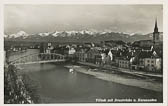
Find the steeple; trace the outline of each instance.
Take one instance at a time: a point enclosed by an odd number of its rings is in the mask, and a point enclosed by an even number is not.
[[[155,45],[159,43],[157,42],[160,42],[160,36],[158,31],[157,20],[156,18],[155,23],[155,25],[153,35],[153,41]]]
[[[155,20],[155,24],[154,31],[155,33],[158,32],[157,20],[158,19]]]

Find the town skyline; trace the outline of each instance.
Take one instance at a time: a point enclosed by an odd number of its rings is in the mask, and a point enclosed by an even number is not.
[[[164,50],[163,46],[164,42],[163,21],[163,4],[116,4],[118,5],[110,4],[67,4],[4,4],[4,47],[3,51],[4,79],[4,104],[44,104],[77,103],[164,103],[163,86],[164,88],[164,68],[163,64],[165,59],[163,55]]]
[[[157,17],[159,32],[163,32],[163,16],[162,5],[5,5],[5,10],[4,8],[5,14],[4,13],[5,19],[4,17],[5,33],[8,34],[12,34],[16,33],[20,31],[24,31],[29,34],[33,34],[47,32],[60,31],[58,32],[65,31],[77,31],[86,30],[100,32],[122,32],[130,34],[134,33],[138,33],[145,34],[153,32],[154,22]],[[146,14],[150,12],[150,15]],[[53,14],[56,13],[58,14]]]

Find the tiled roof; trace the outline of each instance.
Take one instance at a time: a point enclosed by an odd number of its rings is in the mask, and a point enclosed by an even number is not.
[[[155,58],[159,57],[157,54],[156,52],[156,54],[151,51],[141,51],[138,56],[140,58]]]
[[[100,51],[94,48],[92,48],[87,51],[85,52],[90,53],[88,52],[95,53],[100,53]]]

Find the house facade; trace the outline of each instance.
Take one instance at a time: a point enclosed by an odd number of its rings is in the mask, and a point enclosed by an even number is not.
[[[95,63],[96,63],[96,57],[101,56],[101,55],[100,51],[94,48],[91,48],[90,50],[86,52],[87,56],[86,62]]]
[[[139,70],[149,71],[153,71],[158,72],[156,71],[161,71],[161,64],[162,60],[160,56],[158,56],[158,54],[154,51],[141,51],[141,52],[138,57],[139,59],[139,63],[138,61],[139,65],[138,63]]]
[[[75,56],[76,57],[78,61],[82,62],[86,62],[87,56],[87,55],[83,49],[80,49],[82,50],[76,51]]]
[[[144,60],[144,64],[145,68],[149,71],[160,71],[161,69],[161,58],[145,58]]]
[[[118,60],[119,66],[120,68],[124,68],[129,69],[130,67],[130,61],[127,59],[120,59]]]

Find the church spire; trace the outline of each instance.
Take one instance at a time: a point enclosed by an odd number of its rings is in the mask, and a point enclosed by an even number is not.
[[[155,21],[155,25],[153,35],[153,40],[154,44],[158,44],[159,41],[160,43],[160,37],[158,36],[160,36],[158,31],[157,20],[157,18]]]
[[[155,23],[154,32],[158,32],[157,20],[156,18]]]

